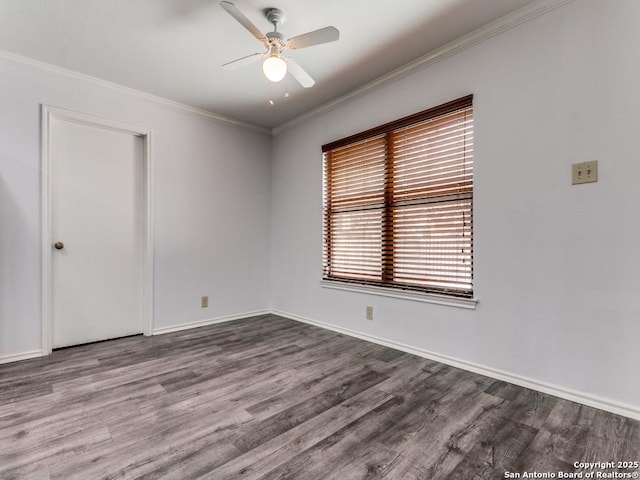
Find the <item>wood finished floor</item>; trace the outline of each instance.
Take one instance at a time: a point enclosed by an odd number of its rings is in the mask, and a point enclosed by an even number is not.
[[[425,479],[505,479],[505,471],[574,471],[571,464],[576,461],[640,460],[640,422],[576,404],[421,358],[272,315],[264,316],[154,337],[133,337],[55,351],[50,357],[0,365],[0,479],[216,479]]]

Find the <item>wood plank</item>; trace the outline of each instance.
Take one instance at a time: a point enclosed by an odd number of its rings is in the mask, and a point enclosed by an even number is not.
[[[239,450],[243,452],[251,450],[260,444],[296,426],[341,403],[355,395],[379,383],[388,377],[384,375],[368,369],[364,369],[351,377],[343,380],[336,386],[303,401],[262,421],[252,423],[247,425],[234,443]]]
[[[122,478],[225,479],[415,479],[475,479],[504,478],[505,471],[571,471],[573,461],[596,461],[605,458],[633,460],[640,458],[640,422],[580,405],[316,327],[271,315],[261,316],[153,337],[137,336],[59,350],[45,358],[0,365],[0,478],[37,480]]]

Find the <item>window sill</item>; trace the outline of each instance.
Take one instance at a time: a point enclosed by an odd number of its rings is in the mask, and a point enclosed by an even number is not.
[[[476,298],[467,299],[435,294],[405,291],[368,285],[358,285],[328,280],[320,280],[321,287],[326,288],[383,296],[402,299],[455,307],[469,309],[475,309],[478,302]]]

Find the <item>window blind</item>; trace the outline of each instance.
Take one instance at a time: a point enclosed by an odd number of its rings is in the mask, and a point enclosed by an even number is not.
[[[323,146],[324,168],[324,220],[323,279],[357,283],[466,297],[473,296],[473,118],[472,95]]]

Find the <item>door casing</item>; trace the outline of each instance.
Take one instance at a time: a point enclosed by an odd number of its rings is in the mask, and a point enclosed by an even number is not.
[[[41,105],[41,161],[42,261],[42,355],[50,355],[52,348],[52,245],[55,240],[52,237],[52,207],[50,123],[55,118],[95,127],[108,129],[141,137],[143,141],[143,220],[144,224],[143,233],[143,334],[149,336],[153,331],[153,212],[152,177],[151,147],[152,131],[146,128],[47,105]]]

